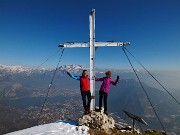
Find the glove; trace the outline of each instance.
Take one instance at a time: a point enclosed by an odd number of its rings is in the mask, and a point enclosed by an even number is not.
[[[117,76],[117,80],[119,80],[119,76]]]

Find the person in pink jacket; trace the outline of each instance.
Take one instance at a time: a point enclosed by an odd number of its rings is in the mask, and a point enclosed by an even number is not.
[[[111,84],[117,86],[119,78],[119,77],[118,75],[116,81],[113,81],[112,77],[111,79],[112,74],[111,71],[108,71],[104,74],[106,74],[106,77],[100,78],[96,78],[95,76],[95,81],[102,81],[102,84],[99,91],[99,111],[101,111],[102,104],[102,100],[104,97],[104,112],[107,116],[108,115],[107,110],[107,100],[110,87]]]

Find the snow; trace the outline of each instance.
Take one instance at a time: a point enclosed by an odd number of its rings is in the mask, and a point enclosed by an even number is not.
[[[71,64],[73,65],[63,65],[59,67],[61,70],[67,70],[68,69],[70,71],[79,70],[86,69],[88,68],[81,65],[75,64]]]
[[[57,121],[58,122],[42,125],[37,126],[22,130],[6,134],[7,135],[89,135],[87,131],[88,131],[89,128],[85,126],[75,126],[77,125],[77,121],[75,120],[61,120]]]
[[[52,69],[39,68],[37,69],[29,67],[17,66],[8,66],[0,64],[0,70],[9,72],[14,74],[19,73],[24,73],[31,74],[33,72],[41,72],[39,73],[46,71],[52,71]],[[81,65],[73,64],[71,65],[64,65],[59,67],[59,69],[63,70],[67,70],[68,68],[68,70],[76,72],[83,69],[87,69],[87,68]]]

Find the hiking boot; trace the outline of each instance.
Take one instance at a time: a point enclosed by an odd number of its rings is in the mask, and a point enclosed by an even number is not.
[[[84,115],[88,114],[87,113],[86,109],[84,112]]]
[[[86,110],[84,112],[85,115],[91,113],[90,108],[86,108]]]
[[[108,115],[107,111],[104,111],[104,114]]]
[[[91,113],[91,112],[90,108],[87,108],[86,110],[87,114]]]
[[[97,109],[96,112],[101,112],[101,109]]]

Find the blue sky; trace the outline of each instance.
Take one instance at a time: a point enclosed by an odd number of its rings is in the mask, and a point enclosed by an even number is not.
[[[43,62],[46,58],[55,53],[58,49],[58,44],[71,41],[76,42],[84,42],[89,40],[89,14],[93,7],[96,11],[96,41],[130,41],[132,45],[127,47],[148,69],[180,69],[180,21],[180,0],[0,0],[0,64],[9,65],[16,65],[36,67]],[[96,52],[96,67],[111,68],[130,68],[130,67],[128,62],[120,47],[101,47]],[[60,64],[81,64],[89,66],[89,48],[76,48],[74,49],[65,49],[64,55]],[[43,67],[52,68],[56,67],[60,53],[49,60]],[[137,65],[133,60],[133,64]]]

